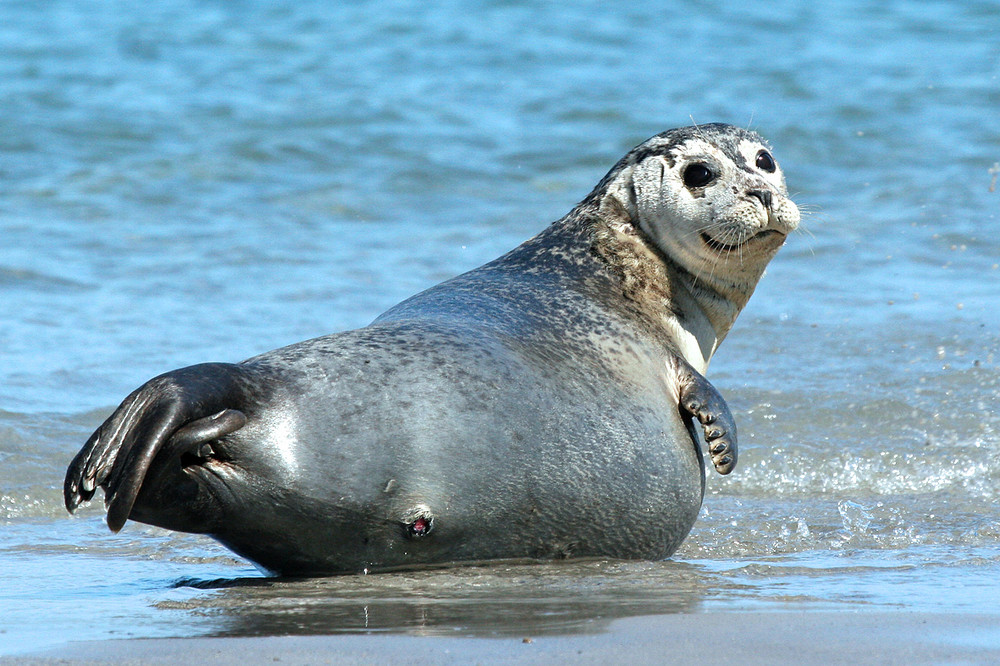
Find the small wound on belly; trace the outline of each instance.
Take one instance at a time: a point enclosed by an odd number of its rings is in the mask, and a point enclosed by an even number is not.
[[[421,507],[410,513],[403,521],[406,528],[406,533],[409,538],[421,538],[429,535],[434,527],[434,517],[426,507]]]

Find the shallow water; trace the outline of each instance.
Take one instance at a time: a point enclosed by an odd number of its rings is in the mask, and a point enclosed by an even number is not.
[[[759,7],[663,2],[611,16],[597,3],[481,2],[420,7],[310,2],[94,3],[0,3],[0,619],[0,655],[87,638],[382,631],[501,636],[600,630],[609,619],[635,614],[752,608],[995,611],[1000,577],[1000,364],[1000,192],[990,190],[1000,152],[1000,13],[995,3],[774,3]],[[741,465],[730,478],[711,475],[703,515],[672,562],[511,564],[319,580],[271,581],[209,540],[130,524],[118,536],[108,533],[96,504],[70,519],[62,507],[60,487],[65,466],[90,432],[131,389],[162,371],[206,360],[235,361],[293,341],[363,325],[403,297],[497,256],[567,212],[626,150],[649,135],[693,120],[751,125],[771,139],[796,199],[810,214],[772,266],[709,370],[739,420]]]

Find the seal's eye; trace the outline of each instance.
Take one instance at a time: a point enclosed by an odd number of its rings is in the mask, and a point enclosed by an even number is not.
[[[708,185],[715,177],[715,175],[705,164],[695,163],[686,167],[683,173],[683,180],[685,185],[690,188],[695,187],[702,187]]]
[[[756,166],[762,170],[771,173],[775,172],[776,166],[774,159],[767,151],[762,150],[757,154],[756,161]]]

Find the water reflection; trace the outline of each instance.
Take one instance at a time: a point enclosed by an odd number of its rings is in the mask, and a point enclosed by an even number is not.
[[[182,601],[163,601],[157,604],[160,609],[183,610],[212,618],[218,628],[211,635],[225,636],[297,635],[382,632],[401,632],[424,635],[457,635],[483,637],[509,637],[600,632],[614,619],[640,615],[688,612],[698,609],[716,577],[693,565],[677,562],[621,562],[603,561],[489,565],[327,578],[297,579],[246,578],[202,581],[185,578],[176,585],[218,592]]]

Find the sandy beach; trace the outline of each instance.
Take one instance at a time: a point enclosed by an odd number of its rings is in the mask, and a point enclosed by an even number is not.
[[[934,614],[901,612],[714,612],[636,617],[613,621],[605,632],[583,635],[485,639],[447,636],[383,634],[232,638],[158,639],[117,640],[76,643],[49,651],[0,659],[0,664],[171,664],[188,663],[239,664],[255,663],[312,664],[475,664],[608,664],[615,663],[646,664],[674,663],[733,664],[819,663],[828,664],[975,664],[1000,663],[1000,616],[980,614]]]

